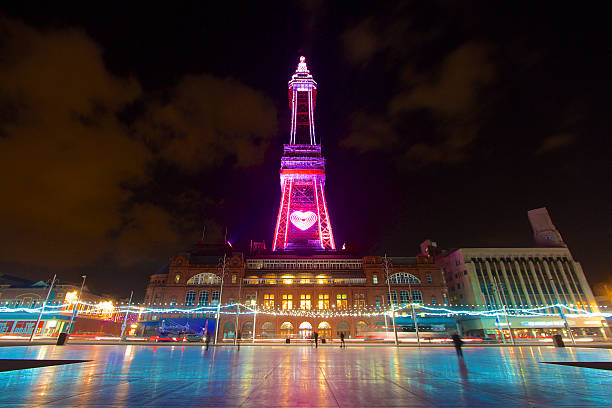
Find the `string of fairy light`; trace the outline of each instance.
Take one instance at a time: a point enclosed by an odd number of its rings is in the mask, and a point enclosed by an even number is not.
[[[604,312],[592,312],[577,308],[572,305],[566,305],[560,303],[529,308],[507,308],[479,310],[469,309],[454,309],[449,306],[430,306],[418,303],[402,304],[394,308],[378,309],[317,309],[313,310],[303,309],[261,309],[249,304],[234,303],[217,306],[204,306],[185,308],[173,307],[154,307],[134,305],[128,305],[114,306],[110,311],[108,305],[94,304],[79,300],[79,309],[90,308],[86,310],[78,310],[78,314],[110,313],[115,314],[121,313],[170,315],[175,314],[251,314],[294,317],[315,318],[358,317],[397,316],[402,317],[410,314],[413,307],[416,314],[421,317],[428,316],[466,316],[497,317],[501,316],[520,317],[557,316],[562,309],[567,317],[591,317],[608,318],[612,317],[612,313]],[[16,307],[0,306],[0,313],[30,313],[55,314],[63,312],[72,312],[76,301],[54,305],[34,307]]]

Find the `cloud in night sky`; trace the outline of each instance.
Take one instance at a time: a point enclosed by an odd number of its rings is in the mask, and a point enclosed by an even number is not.
[[[352,63],[356,65],[366,64],[375,54],[385,47],[383,40],[375,31],[372,19],[367,19],[353,27],[348,28],[343,34],[341,38],[344,46],[347,59]]]
[[[541,154],[564,148],[573,144],[576,138],[575,134],[567,133],[562,133],[553,135],[543,140],[541,145],[535,154]]]
[[[208,75],[188,76],[180,80],[177,86],[167,91],[169,98],[164,99],[144,94],[137,80],[113,75],[105,66],[102,49],[82,31],[70,29],[40,31],[17,21],[1,18],[0,25],[4,38],[0,46],[0,178],[4,199],[0,201],[0,260],[9,263],[25,263],[36,266],[68,268],[90,265],[110,256],[120,267],[166,256],[188,244],[184,231],[201,222],[189,214],[178,214],[170,208],[178,204],[173,202],[163,204],[135,198],[135,192],[153,182],[150,168],[156,162],[162,159],[175,164],[182,170],[192,171],[230,159],[243,168],[262,161],[264,147],[276,131],[276,111],[272,102],[252,88],[230,79],[221,79]],[[130,125],[118,119],[118,114],[137,101],[145,105],[145,113]],[[218,229],[211,220],[209,229]]]
[[[469,42],[463,44],[447,55],[437,68],[427,75],[416,73],[408,64],[401,74],[401,81],[404,85],[404,90],[398,93],[392,98],[384,115],[374,116],[360,112],[353,116],[353,131],[340,143],[342,147],[351,148],[361,152],[392,149],[396,152],[403,152],[397,161],[402,165],[424,165],[436,163],[454,164],[467,160],[470,146],[478,136],[481,106],[482,102],[479,98],[481,89],[495,80],[495,67],[490,58],[490,47],[484,44]],[[431,117],[440,140],[434,142],[413,140],[409,137],[403,137],[395,125],[400,122],[403,115],[425,110]]]
[[[145,164],[151,155],[142,144],[129,138],[126,129],[116,118],[116,112],[140,96],[141,90],[136,80],[116,78],[105,69],[101,49],[82,32],[75,30],[50,31],[40,32],[18,22],[2,20],[2,31],[7,34],[2,44],[0,70],[0,96],[4,119],[1,124],[0,155],[0,181],[6,199],[0,200],[0,221],[2,228],[0,243],[0,257],[6,261],[63,266],[81,265],[95,260],[109,248],[108,235],[111,230],[119,227],[122,221],[121,206],[130,196],[129,191],[121,185],[141,182],[145,176]]]
[[[136,133],[157,152],[160,157],[186,170],[193,171],[219,164],[227,158],[233,159],[237,167],[246,167],[261,163],[270,139],[276,135],[277,129],[276,110],[272,101],[261,93],[233,79],[222,79],[205,74],[197,76],[187,76],[171,91],[169,97],[149,100],[146,115],[135,125]]]

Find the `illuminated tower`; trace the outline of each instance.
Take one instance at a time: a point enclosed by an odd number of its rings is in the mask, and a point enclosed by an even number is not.
[[[307,67],[304,57],[301,57],[296,71],[289,82],[289,99],[291,110],[291,127],[289,144],[284,144],[284,154],[281,160],[280,178],[281,192],[281,199],[273,242],[273,251],[300,249],[325,250],[336,250],[325,197],[325,160],[321,154],[321,146],[316,139],[314,120],[314,111],[316,104],[316,93],[317,85]]]

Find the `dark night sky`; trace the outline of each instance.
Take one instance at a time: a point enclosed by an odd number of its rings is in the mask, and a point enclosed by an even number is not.
[[[219,238],[226,225],[232,241],[245,248],[251,239],[271,241],[280,193],[278,175],[282,144],[288,141],[289,113],[286,84],[303,54],[319,85],[315,124],[327,159],[327,198],[337,243],[356,242],[364,252],[414,256],[422,239],[432,238],[442,247],[532,246],[532,234],[525,212],[544,205],[592,284],[611,279],[608,255],[612,227],[610,141],[612,34],[607,17],[595,3],[578,8],[550,2],[425,2],[391,3],[320,2],[230,3],[185,2],[158,7],[149,2],[101,3],[97,9],[88,2],[20,2],[0,8],[0,219],[0,272],[41,279],[56,271],[62,280],[75,281],[85,272],[91,289],[127,297],[131,288],[142,294],[148,278],[179,250],[188,248],[206,223],[210,239]]]

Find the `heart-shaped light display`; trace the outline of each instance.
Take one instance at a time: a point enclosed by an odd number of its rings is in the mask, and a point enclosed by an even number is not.
[[[290,221],[299,229],[304,231],[308,229],[314,225],[317,220],[317,215],[311,211],[304,212],[300,211],[293,211],[290,216]]]

